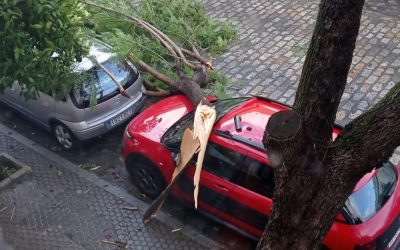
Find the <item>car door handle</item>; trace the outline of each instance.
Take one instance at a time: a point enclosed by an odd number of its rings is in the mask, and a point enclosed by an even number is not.
[[[228,188],[224,186],[219,184],[215,184],[214,187],[221,191],[226,192],[230,191],[229,190]]]

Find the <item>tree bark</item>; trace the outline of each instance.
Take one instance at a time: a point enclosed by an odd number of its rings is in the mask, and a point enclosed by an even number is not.
[[[318,17],[306,58],[295,101],[293,111],[286,111],[286,119],[282,119],[281,112],[274,114],[268,122],[264,136],[263,142],[267,150],[267,154],[275,173],[275,187],[272,212],[269,222],[258,245],[258,249],[319,249],[323,239],[357,181],[344,183],[337,171],[331,171],[325,161],[328,156],[328,150],[331,146],[332,131],[337,110],[346,82],[358,33],[364,0],[322,0],[319,9]],[[281,129],[287,131],[282,135]]]
[[[393,152],[400,144],[400,82],[398,82],[378,104],[345,126],[342,132],[334,142],[332,146],[329,150],[326,162],[331,167],[330,171],[334,171],[339,168],[343,181],[349,181],[361,178],[365,173],[370,172],[373,168],[381,166],[391,156]]]

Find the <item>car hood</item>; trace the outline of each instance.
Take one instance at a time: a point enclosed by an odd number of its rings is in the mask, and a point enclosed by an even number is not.
[[[193,107],[186,97],[182,95],[176,95],[162,100],[152,105],[143,111],[130,122],[128,126],[128,130],[130,134],[135,135],[139,135],[147,138],[151,140],[159,142],[161,138],[164,134],[172,125],[189,112],[193,111]]]

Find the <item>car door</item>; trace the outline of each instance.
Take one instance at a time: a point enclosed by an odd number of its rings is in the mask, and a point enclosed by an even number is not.
[[[241,175],[238,173],[231,155],[227,154],[226,149],[213,142],[209,141],[204,159],[203,168],[200,178],[200,186],[198,200],[199,208],[205,210],[221,219],[229,220],[231,211],[235,208],[236,204],[232,197],[235,191],[235,185],[229,180]],[[179,188],[182,193],[180,196],[189,202],[193,202],[193,192],[194,188],[193,183],[193,178],[195,170],[195,162],[194,159],[182,179],[178,182]]]
[[[35,122],[45,127],[49,128],[49,119],[54,116],[56,106],[55,101],[53,97],[45,93],[39,92],[37,99],[31,99],[27,100],[23,97],[20,97],[19,103],[25,114],[31,119]]]
[[[21,88],[18,82],[15,81],[11,87],[10,88],[6,88],[0,95],[0,100],[8,105],[13,108],[19,111],[22,111],[21,104],[21,98],[20,96],[21,92]]]
[[[215,137],[208,144],[206,152],[200,180],[200,187],[198,199],[199,208],[210,214],[218,220],[234,226],[242,231],[256,236],[257,231],[254,226],[259,227],[265,227],[266,221],[266,215],[255,209],[248,203],[252,203],[251,199],[244,199],[243,195],[246,190],[239,188],[244,185],[247,176],[244,165],[247,157],[245,151],[241,149],[237,142],[227,139],[219,139]],[[190,166],[184,177],[180,182],[180,189],[185,194],[183,198],[193,203],[193,177],[195,169],[194,166]]]
[[[243,198],[239,201],[245,205],[249,216],[244,219],[239,217],[238,219],[245,223],[249,233],[258,237],[261,237],[266,225],[271,212],[272,204],[272,200],[274,189],[274,175],[272,167],[271,167],[266,164],[265,153],[258,154],[254,154],[250,153],[245,158],[243,162],[242,169],[246,176],[244,181],[236,187],[236,192]]]

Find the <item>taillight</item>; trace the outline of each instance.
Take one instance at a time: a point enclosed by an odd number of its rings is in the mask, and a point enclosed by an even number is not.
[[[377,249],[376,242],[374,241],[361,245],[358,245],[353,249],[358,250],[375,250]]]

